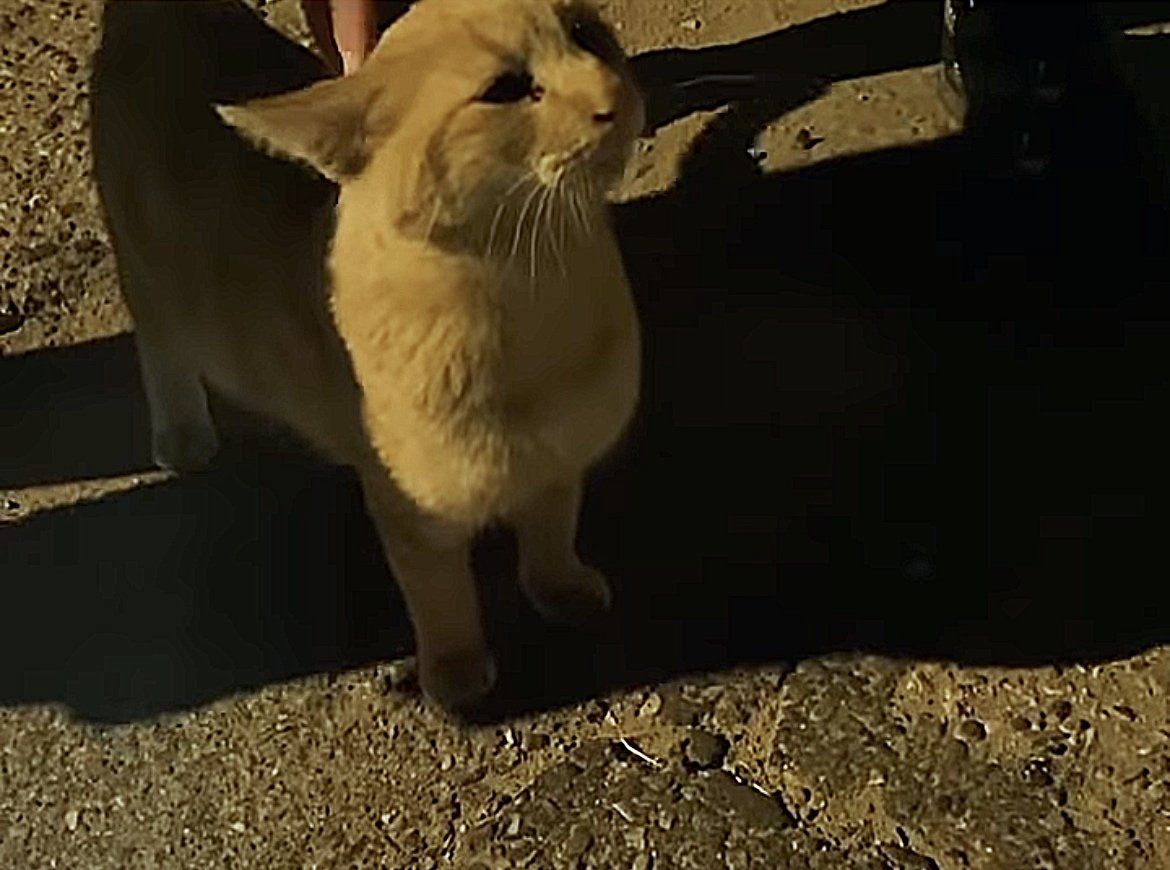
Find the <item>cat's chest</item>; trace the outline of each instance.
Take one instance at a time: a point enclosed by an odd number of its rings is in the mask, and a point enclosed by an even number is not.
[[[597,366],[605,355],[612,353],[615,336],[625,333],[632,316],[624,276],[596,259],[572,271],[565,270],[536,283],[520,279],[505,289],[501,321],[502,376],[508,393],[524,395],[550,390],[568,391],[588,370]]]

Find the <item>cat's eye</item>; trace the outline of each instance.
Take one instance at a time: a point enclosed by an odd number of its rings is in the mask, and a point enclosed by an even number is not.
[[[528,99],[539,100],[543,92],[535,82],[531,73],[513,71],[499,75],[478,98],[480,102],[492,104],[506,104],[518,102]]]

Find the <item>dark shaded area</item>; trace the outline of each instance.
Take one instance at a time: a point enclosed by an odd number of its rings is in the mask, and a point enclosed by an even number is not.
[[[731,101],[759,100],[770,104],[781,92],[815,95],[816,88],[835,81],[883,73],[937,62],[941,37],[941,14],[939,4],[917,0],[893,0],[884,4],[841,15],[830,16],[730,45],[693,49],[673,48],[645,53],[634,59],[634,70],[645,90],[651,95],[646,119],[652,131],[694,111],[715,109]]]
[[[1078,95],[1061,121],[1050,176],[1031,182],[989,176],[979,153],[960,140],[889,150],[762,178],[746,151],[763,125],[804,98],[805,84],[739,98],[697,141],[675,190],[619,208],[617,218],[645,321],[645,402],[629,441],[599,471],[589,493],[581,536],[586,555],[612,575],[619,596],[613,618],[590,631],[550,630],[525,607],[510,578],[514,554],[506,537],[491,537],[477,555],[504,678],[487,717],[569,701],[609,688],[734,664],[861,649],[897,656],[1018,665],[1108,659],[1169,640],[1166,585],[1156,578],[1167,511],[1167,397],[1166,198],[1147,168],[1160,162],[1151,132],[1119,83],[1106,76]],[[285,678],[388,658],[410,649],[409,629],[350,477],[284,450],[274,455],[236,444],[212,472],[35,518],[0,531],[0,573],[10,580],[0,635],[8,645],[0,701],[63,700],[88,719],[136,718]],[[145,415],[127,338],[2,361],[5,393],[20,411],[4,434],[5,484],[86,477],[145,467]],[[815,52],[792,68],[831,77],[874,72],[938,48],[914,42],[877,64],[833,48],[836,63],[818,67]],[[741,57],[733,47],[680,54],[678,82]],[[853,14],[815,23],[822,44],[845,46]],[[792,60],[746,43],[742,68]],[[670,87],[669,58],[654,56],[654,98]],[[858,52],[899,42],[874,24]],[[660,119],[708,104],[706,97],[655,113]]]

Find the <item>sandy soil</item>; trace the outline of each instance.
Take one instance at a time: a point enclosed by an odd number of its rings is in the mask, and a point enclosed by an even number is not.
[[[610,0],[604,3],[651,91],[655,135],[641,145],[617,211],[655,355],[647,433],[601,471],[583,536],[618,580],[619,614],[595,634],[568,636],[538,626],[506,582],[508,543],[489,541],[481,558],[505,676],[500,699],[476,724],[455,724],[422,703],[410,678],[410,634],[349,479],[277,444],[243,438],[211,475],[178,480],[149,469],[144,408],[109,247],[88,177],[86,79],[101,3],[0,1],[0,396],[4,397],[0,483],[0,576],[7,612],[0,635],[0,867],[595,867],[1152,868],[1170,865],[1170,659],[1165,632],[1097,604],[1067,577],[1030,593],[938,580],[920,556],[900,557],[900,574],[861,578],[856,567],[886,558],[868,551],[847,562],[860,526],[835,520],[866,500],[839,482],[862,473],[862,445],[910,389],[915,328],[876,299],[883,293],[949,292],[931,261],[941,172],[955,125],[937,89],[937,22],[928,4],[876,4],[863,0]],[[778,505],[800,496],[802,530],[779,545]],[[274,0],[264,10],[275,27],[301,32],[292,0]],[[767,72],[767,83],[690,84],[698,75]],[[915,541],[925,518],[909,509],[888,525]],[[787,471],[762,473],[757,457],[782,453]],[[1114,621],[1076,633],[1105,610]]]

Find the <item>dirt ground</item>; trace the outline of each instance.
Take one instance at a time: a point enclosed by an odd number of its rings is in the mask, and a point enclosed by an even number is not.
[[[1069,588],[1035,602],[973,590],[953,608],[1005,612],[973,629],[964,615],[937,645],[948,610],[928,565],[900,587],[867,580],[839,587],[814,568],[829,547],[823,536],[778,552],[774,501],[800,490],[817,513],[840,494],[825,465],[847,478],[855,467],[842,451],[886,419],[889,397],[909,383],[899,352],[912,335],[897,317],[856,306],[893,273],[930,285],[910,264],[937,195],[904,183],[935,171],[957,126],[937,87],[937,22],[929,4],[875,4],[865,0],[614,0],[604,3],[649,89],[655,134],[640,145],[617,215],[659,364],[647,374],[654,397],[674,396],[662,439],[603,468],[583,534],[618,581],[618,616],[595,635],[562,635],[535,625],[507,583],[487,584],[504,674],[499,708],[472,724],[457,724],[422,703],[410,677],[408,628],[348,479],[295,455],[237,444],[230,463],[207,476],[179,480],[150,469],[144,409],[110,251],[88,175],[86,79],[101,3],[0,1],[0,438],[0,580],[6,601],[0,640],[0,868],[260,867],[935,868],[1102,868],[1170,866],[1170,652],[1158,630],[1090,656],[1068,622],[1031,622]],[[781,452],[797,467],[727,501],[727,480],[762,476],[744,457]],[[799,399],[781,438],[759,382]],[[648,494],[619,474],[624,461],[674,483]],[[274,0],[264,11],[275,27],[301,31],[292,0]],[[856,184],[875,165],[888,181],[880,200]],[[638,522],[666,500],[690,503],[671,520]],[[483,555],[489,578],[507,572],[507,544]],[[721,371],[748,378],[745,401],[722,389]],[[720,427],[739,433],[733,450],[711,451]],[[767,82],[694,80],[765,70]],[[716,343],[698,328],[722,319],[729,339]],[[839,256],[850,245],[869,245],[870,260]],[[674,376],[706,404],[669,391]]]

